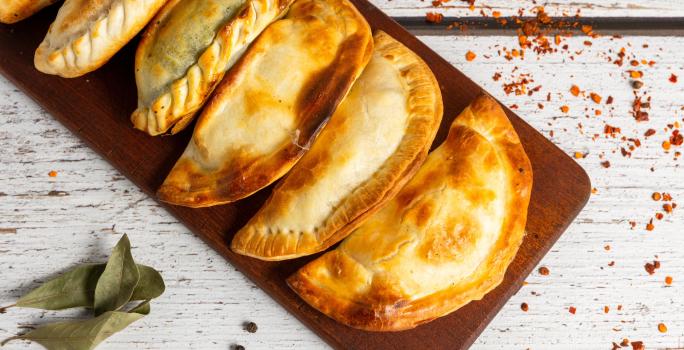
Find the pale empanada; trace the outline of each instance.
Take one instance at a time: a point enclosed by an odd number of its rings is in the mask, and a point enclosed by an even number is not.
[[[199,118],[190,143],[158,191],[161,200],[175,204],[194,207],[210,206],[239,200],[263,188],[282,176],[299,160],[346,94],[367,63],[372,53],[372,37],[368,24],[348,0],[298,0],[292,6],[286,17],[270,25],[250,47],[243,57],[226,75]]]
[[[442,100],[438,83],[427,65],[413,52],[382,31],[374,36],[374,52],[369,64],[316,140],[311,148],[280,183],[264,206],[233,239],[232,248],[235,252],[266,260],[282,260],[315,253],[323,250],[342,239],[369,215],[376,211],[399,190],[423,162],[442,118]]]
[[[36,51],[34,59],[35,66],[39,71],[64,77],[77,77],[92,71],[102,66],[146,25],[167,0],[66,0],[60,9],[45,38]]]
[[[249,44],[272,22],[284,14],[293,0],[171,0],[159,13],[145,33],[136,53],[136,79],[138,90],[138,108],[133,112],[131,119],[135,127],[152,135],[156,135],[168,132],[174,134],[184,129],[192,120],[226,72],[242,54]]]
[[[518,137],[501,107],[490,97],[479,97],[453,123],[446,141],[429,155],[423,166],[394,199],[360,226],[337,248],[305,266],[287,280],[289,285],[307,302],[325,314],[349,326],[372,331],[395,331],[411,328],[447,314],[474,300],[480,299],[501,282],[523,239],[532,182],[531,166]]]
[[[57,1],[58,0],[0,0],[0,23],[5,23],[9,24],[18,22],[30,16]]]

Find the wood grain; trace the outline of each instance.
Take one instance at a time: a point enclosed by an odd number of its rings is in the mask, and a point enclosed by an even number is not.
[[[411,331],[396,333],[366,333],[341,326],[312,310],[287,289],[283,280],[307,259],[283,263],[264,263],[236,255],[229,251],[228,244],[234,231],[246,221],[267,195],[267,190],[235,205],[200,210],[172,207],[166,208],[286,308],[336,348],[394,348],[411,345],[438,348],[463,348],[469,346],[503,304],[521,285],[522,281],[571,221],[588,198],[589,183],[585,173],[568,157],[509,111],[533,164],[535,172],[535,185],[527,229],[529,233],[518,257],[510,268],[504,283],[482,301],[473,303],[449,316]],[[41,75],[34,71],[24,52],[30,52],[46,29],[50,12],[13,27],[0,27],[0,51],[4,53],[0,60],[2,72],[50,111],[63,123],[147,193],[153,193],[187,141],[189,133],[170,138],[150,138],[132,130],[127,117],[135,102],[131,62],[131,45],[102,70],[80,79],[67,80]],[[444,89],[446,117],[435,144],[444,138],[450,120],[480,92],[477,86],[372,6],[359,1],[357,5],[373,25],[390,33],[421,54],[435,72]]]

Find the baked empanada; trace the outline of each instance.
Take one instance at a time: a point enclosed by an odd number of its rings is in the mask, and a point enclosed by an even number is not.
[[[35,66],[39,71],[49,74],[53,74],[68,78],[81,76],[102,66],[146,25],[166,0],[66,0],[60,9],[45,38],[36,51],[34,59]]]
[[[156,135],[168,132],[174,134],[184,129],[192,120],[226,72],[239,58],[250,43],[272,22],[283,15],[293,0],[171,0],[159,13],[145,33],[136,53],[136,81],[138,89],[138,108],[133,112],[131,119],[135,127],[152,135]]]
[[[4,23],[9,24],[18,22],[34,14],[44,8],[56,2],[58,0],[2,0],[0,3],[0,23]]]
[[[523,239],[532,184],[531,166],[517,135],[501,107],[490,97],[480,97],[461,113],[453,123],[446,141],[430,154],[414,178],[382,209],[370,217],[337,248],[305,266],[288,279],[289,285],[307,302],[325,314],[346,325],[372,331],[395,331],[411,328],[452,312],[473,300],[479,300],[501,282]]]
[[[161,200],[175,204],[193,207],[210,206],[239,200],[265,187],[286,173],[300,159],[351,87],[372,55],[372,37],[368,24],[348,0],[299,0],[294,3],[285,18],[270,25],[254,42],[236,65],[228,72],[198,119],[191,141],[159,190],[158,195]]]
[[[369,215],[376,211],[399,190],[423,162],[439,126],[442,115],[442,101],[439,86],[429,67],[413,52],[382,31],[374,36],[374,53],[368,65],[310,149],[280,183],[264,206],[233,239],[232,248],[235,252],[266,260],[282,260],[315,253],[323,250],[342,239]]]

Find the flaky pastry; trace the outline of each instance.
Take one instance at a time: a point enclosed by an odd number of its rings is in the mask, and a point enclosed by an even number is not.
[[[18,22],[34,14],[44,8],[56,2],[58,0],[2,0],[0,3],[0,23],[4,23],[9,24]]]
[[[292,0],[171,0],[159,13],[145,33],[136,53],[136,81],[138,89],[138,107],[130,117],[135,127],[152,135],[157,135],[169,132],[174,134],[184,129],[192,120],[227,71],[239,58],[250,44],[267,26],[286,12]]]
[[[158,191],[161,200],[175,204],[193,207],[210,206],[239,200],[267,186],[285,174],[304,154],[366,65],[372,53],[372,36],[367,22],[348,0],[299,0],[293,4],[286,17],[270,25],[250,47],[242,58],[226,75],[199,118],[190,143]]]
[[[81,76],[102,66],[145,26],[167,0],[66,0],[60,9],[45,38],[36,51],[34,58],[35,67],[42,72],[69,78]]]
[[[374,52],[370,62],[310,149],[281,182],[263,207],[233,239],[232,248],[235,252],[266,260],[282,260],[315,253],[323,250],[342,239],[369,215],[376,211],[399,190],[423,162],[439,126],[442,115],[442,100],[438,83],[429,68],[417,55],[385,33],[379,31],[374,37]]]
[[[411,328],[452,312],[473,300],[478,300],[500,284],[523,239],[532,184],[531,166],[517,135],[501,107],[490,97],[479,97],[453,121],[447,140],[431,153],[414,178],[382,209],[370,217],[334,250],[306,265],[288,279],[288,283],[305,301],[325,314],[346,325],[372,331],[396,331]]]

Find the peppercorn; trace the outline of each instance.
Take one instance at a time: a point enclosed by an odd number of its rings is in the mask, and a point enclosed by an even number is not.
[[[243,329],[248,332],[250,333],[254,333],[257,332],[258,328],[257,324],[253,322],[247,322],[243,325]]]
[[[632,85],[633,89],[639,89],[644,86],[643,82],[636,80],[632,82]]]

